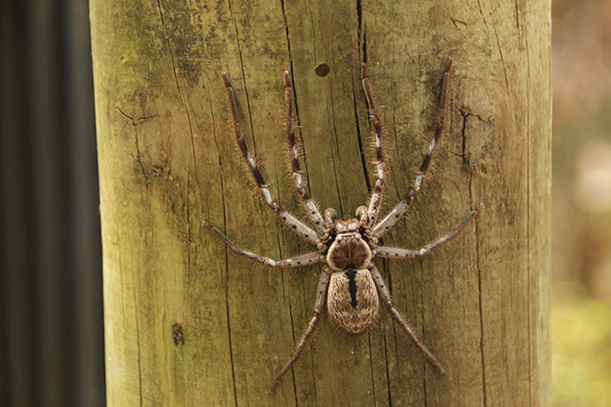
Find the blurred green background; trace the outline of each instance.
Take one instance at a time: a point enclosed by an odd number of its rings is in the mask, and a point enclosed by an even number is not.
[[[552,320],[553,401],[556,407],[596,407],[611,406],[611,0],[559,0],[552,3],[553,97],[553,158],[552,217],[553,221]]]

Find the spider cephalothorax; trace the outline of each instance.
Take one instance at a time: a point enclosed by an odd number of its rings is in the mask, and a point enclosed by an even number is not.
[[[274,391],[283,377],[297,360],[313,334],[325,305],[331,323],[348,335],[359,335],[368,331],[377,320],[380,298],[393,319],[405,334],[441,374],[445,370],[433,355],[418,339],[394,307],[391,297],[378,270],[372,260],[376,257],[404,259],[423,256],[456,236],[474,216],[482,210],[485,205],[479,204],[456,229],[432,243],[417,250],[377,246],[378,241],[403,215],[421,187],[435,148],[443,128],[447,89],[446,85],[452,63],[450,57],[444,71],[439,112],[439,119],[435,133],[417,176],[413,187],[387,216],[379,222],[378,215],[382,200],[385,177],[385,167],[382,137],[382,128],[368,77],[366,64],[362,63],[362,81],[374,128],[378,178],[374,186],[369,205],[359,207],[356,212],[357,218],[346,220],[336,220],[336,210],[327,209],[323,218],[307,192],[303,187],[297,147],[293,130],[292,88],[288,72],[284,73],[287,114],[287,138],[294,183],[315,230],[307,226],[289,213],[279,204],[272,199],[269,189],[248,150],[242,135],[233,88],[224,72],[222,75],[227,91],[237,141],[245,161],[266,203],[275,211],[282,221],[301,237],[316,246],[317,251],[291,258],[277,261],[247,251],[235,245],[219,230],[207,222],[202,223],[225,243],[229,249],[253,261],[272,267],[299,267],[319,262],[325,262],[319,281],[313,317],[290,359],[277,376],[271,387],[270,392]]]
[[[337,221],[334,225],[334,237],[326,254],[326,261],[329,267],[335,271],[348,270],[366,268],[372,257],[372,253],[370,243],[363,237],[358,229],[358,222],[355,218],[347,221]]]

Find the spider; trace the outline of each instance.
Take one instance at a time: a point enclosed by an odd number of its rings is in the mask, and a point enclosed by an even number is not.
[[[316,251],[288,259],[276,260],[247,251],[233,244],[219,229],[204,220],[203,225],[211,231],[232,251],[257,263],[276,268],[294,268],[321,262],[326,263],[320,276],[314,308],[314,315],[289,360],[276,377],[271,386],[270,393],[274,392],[284,376],[296,362],[312,336],[325,306],[331,323],[348,335],[357,336],[368,332],[378,318],[380,297],[395,322],[408,338],[422,353],[425,358],[443,375],[444,370],[439,361],[419,340],[395,308],[389,292],[376,266],[372,260],[376,257],[403,259],[423,256],[455,237],[475,215],[485,207],[481,204],[467,216],[457,228],[441,238],[417,250],[378,246],[378,240],[388,232],[405,212],[421,188],[443,128],[447,91],[447,82],[452,64],[449,57],[443,75],[437,127],[427,153],[421,165],[413,187],[386,217],[378,221],[386,174],[383,145],[383,131],[368,75],[367,65],[362,63],[362,82],[373,127],[377,164],[377,178],[368,206],[361,206],[356,211],[356,218],[345,220],[336,220],[337,214],[334,209],[327,209],[323,217],[303,186],[298,151],[293,128],[292,87],[288,71],[284,72],[286,107],[286,129],[293,181],[305,209],[315,228],[308,227],[272,199],[269,188],[247,148],[242,132],[233,88],[226,74],[221,75],[226,88],[237,142],[242,154],[264,200],[288,227],[305,240],[316,246]]]

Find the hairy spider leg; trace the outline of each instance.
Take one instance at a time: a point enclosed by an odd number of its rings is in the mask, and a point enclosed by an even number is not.
[[[384,284],[383,280],[376,266],[372,263],[369,269],[382,301],[386,306],[391,316],[407,337],[423,354],[439,372],[440,374],[444,374],[444,369],[440,363],[436,358],[418,339],[412,330],[403,319],[394,306],[392,299],[388,290]]]
[[[242,134],[234,91],[227,76],[223,71],[222,75],[226,88],[234,126],[234,130],[239,147],[250,171],[265,201],[276,213],[285,224],[306,240],[315,245],[319,244],[321,241],[317,233],[305,225],[288,212],[279,204],[272,199],[269,189],[254,160],[248,150]]]
[[[416,195],[420,190],[431,161],[433,153],[443,130],[447,95],[447,83],[452,65],[453,59],[449,58],[446,64],[442,81],[441,98],[439,108],[437,127],[427,153],[420,168],[413,188],[407,192],[403,199],[399,203],[382,221],[375,225],[372,234],[375,238],[380,238],[389,230],[393,227],[400,217],[404,214]]]
[[[292,177],[297,190],[301,198],[304,207],[308,215],[318,231],[322,234],[328,231],[326,225],[316,205],[312,200],[307,190],[302,187],[302,176],[300,167],[298,147],[295,140],[294,127],[293,95],[291,82],[289,76],[289,71],[284,71],[285,91],[285,95],[287,110],[287,121],[286,128],[289,154],[291,162]]]
[[[377,250],[376,255],[385,258],[394,258],[398,259],[413,258],[425,255],[426,254],[457,236],[472,218],[485,208],[485,205],[482,203],[466,217],[463,221],[457,228],[438,240],[430,244],[429,244],[418,250],[412,250],[399,248],[379,246],[375,249]]]
[[[367,66],[363,61],[361,70],[362,76],[362,84],[364,89],[371,118],[373,122],[375,138],[376,158],[376,163],[378,178],[374,186],[367,213],[367,217],[361,217],[364,221],[366,218],[366,224],[361,224],[362,227],[370,228],[376,222],[382,202],[385,179],[385,166],[383,146],[383,134],[381,121],[373,97],[373,93],[372,86],[369,80]]]
[[[296,362],[300,356],[303,350],[309,342],[320,319],[320,316],[324,308],[331,271],[327,266],[325,266],[320,276],[314,310],[314,315],[310,321],[306,330],[302,336],[299,343],[296,347],[290,359],[278,374],[271,385],[270,394],[274,392],[284,376],[292,367]]]
[[[238,254],[258,263],[271,267],[288,268],[301,267],[307,265],[314,264],[324,259],[324,256],[317,252],[312,252],[289,259],[274,260],[265,256],[261,256],[245,250],[235,245],[217,228],[207,222],[203,221],[202,225],[212,231],[219,239],[225,243],[228,248]]]

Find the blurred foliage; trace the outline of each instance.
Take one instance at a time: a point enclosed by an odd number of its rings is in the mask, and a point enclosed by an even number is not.
[[[555,0],[552,4],[553,133],[553,159],[552,226],[553,253],[552,318],[553,404],[557,407],[611,407],[611,0]]]
[[[607,407],[611,405],[611,305],[603,301],[592,299],[583,285],[573,282],[562,282],[555,285],[552,303],[552,346],[553,374],[552,378],[555,407]]]

